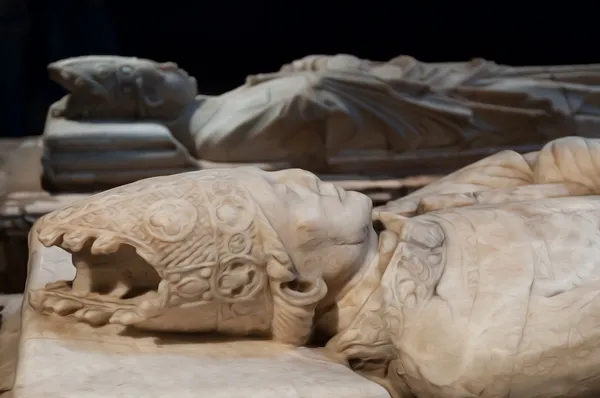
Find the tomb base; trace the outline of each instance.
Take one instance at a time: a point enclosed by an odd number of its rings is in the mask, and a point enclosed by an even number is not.
[[[185,397],[257,397],[266,398],[301,397],[324,398],[386,398],[390,395],[380,386],[354,373],[350,369],[328,357],[324,349],[296,348],[267,341],[253,340],[233,340],[220,336],[163,334],[134,332],[115,325],[96,328],[65,318],[40,315],[29,306],[26,293],[21,316],[21,332],[15,381],[12,391],[12,398],[49,398],[60,397],[99,398],[120,396],[142,398]],[[27,291],[43,287],[47,282],[73,278],[74,271],[69,254],[57,248],[43,248],[33,236],[31,243]]]

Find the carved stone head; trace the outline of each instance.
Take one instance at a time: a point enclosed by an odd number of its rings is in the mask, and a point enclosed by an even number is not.
[[[131,57],[111,56],[82,56],[62,60],[49,64],[48,68],[51,79],[70,92],[63,109],[58,109],[60,115],[71,119],[88,118],[135,118],[172,120],[179,116],[184,106],[192,102],[197,94],[196,80],[172,62],[160,63],[150,60]]]
[[[101,193],[43,217],[35,226],[40,240],[45,246],[58,246],[71,253],[77,272],[74,282],[57,282],[30,294],[30,303],[38,311],[69,315],[92,324],[116,323],[154,330],[185,331],[215,331],[238,335],[256,332],[272,336],[275,340],[295,344],[304,344],[312,331],[315,311],[361,268],[366,258],[376,252],[376,241],[371,222],[371,201],[361,193],[347,192],[329,183],[324,183],[311,173],[297,169],[266,173],[256,168],[237,168],[201,171],[146,179]]]

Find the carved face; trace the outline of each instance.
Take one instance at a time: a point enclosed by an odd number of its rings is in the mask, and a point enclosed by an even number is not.
[[[282,215],[272,221],[279,232],[280,238],[284,243],[295,263],[302,264],[304,275],[339,275],[342,269],[352,264],[362,266],[366,254],[365,247],[369,246],[368,238],[373,230],[371,219],[372,203],[365,195],[343,189],[331,183],[324,183],[312,173],[301,169],[292,169],[264,174],[275,194],[276,202],[283,207],[277,212]],[[322,266],[324,257],[328,260],[326,269]]]
[[[116,323],[156,330],[194,331],[217,331],[235,334],[258,332],[271,335],[278,340],[302,345],[308,339],[316,306],[326,295],[329,281],[351,273],[370,249],[371,223],[371,202],[366,196],[324,183],[312,174],[301,170],[290,170],[270,173],[254,168],[240,168],[194,172],[148,179],[107,191],[45,216],[36,225],[39,239],[46,246],[57,245],[71,253],[78,274],[72,283],[55,283],[31,294],[30,303],[39,311],[70,315],[92,324]]]
[[[183,106],[191,102],[197,94],[196,80],[173,63],[159,63],[149,60],[130,57],[108,56],[82,56],[63,60],[52,63],[48,66],[50,78],[72,93],[63,115],[69,118],[112,117],[172,119],[178,116]]]

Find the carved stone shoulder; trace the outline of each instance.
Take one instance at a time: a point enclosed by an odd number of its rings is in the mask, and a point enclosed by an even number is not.
[[[383,222],[387,229],[381,233],[379,246],[381,282],[360,310],[354,321],[346,330],[336,336],[329,342],[328,347],[346,357],[351,368],[368,378],[384,386],[393,394],[406,394],[412,397],[412,392],[404,378],[404,369],[398,359],[401,354],[397,350],[396,344],[402,337],[404,332],[412,328],[422,308],[427,304],[434,293],[435,287],[444,269],[445,236],[440,226],[432,222],[406,218],[388,213],[380,213],[375,216],[377,220]]]

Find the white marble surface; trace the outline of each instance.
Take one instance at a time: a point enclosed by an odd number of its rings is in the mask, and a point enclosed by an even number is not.
[[[12,295],[0,295],[0,305],[4,306],[2,313],[2,323],[0,327],[0,396],[3,398],[9,398],[11,392],[7,392],[11,387],[13,383],[16,364],[20,324],[20,310],[23,296],[20,294]]]
[[[63,318],[42,316],[36,313],[25,303],[24,308],[17,374],[13,394],[13,398],[66,398],[129,397],[141,398],[182,397],[265,397],[289,398],[309,397],[382,398],[390,396],[382,387],[357,375],[345,366],[334,362],[319,350],[299,349],[264,341],[235,341],[197,336],[156,338],[156,334],[133,336],[115,325],[95,329]],[[42,287],[46,282],[71,278],[74,270],[66,253],[56,248],[46,249],[35,243],[32,248],[35,253],[31,259],[28,289]]]

